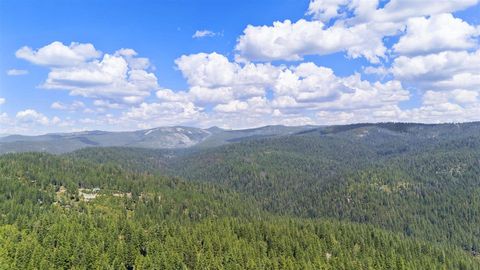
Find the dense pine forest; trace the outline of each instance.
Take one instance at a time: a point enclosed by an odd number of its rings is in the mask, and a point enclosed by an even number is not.
[[[480,269],[480,123],[429,125],[384,123],[312,128],[278,136],[250,136],[221,145],[162,150],[124,147],[87,148],[59,155],[43,153],[11,153],[0,156],[0,269]]]

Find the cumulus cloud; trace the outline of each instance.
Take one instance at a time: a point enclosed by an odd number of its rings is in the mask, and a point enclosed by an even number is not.
[[[274,66],[270,64],[254,63],[239,64],[231,61],[224,56],[216,53],[207,54],[202,53],[180,57],[176,62],[179,69],[187,80],[190,86],[187,91],[176,92],[166,89],[157,91],[157,97],[165,102],[175,101],[184,104],[193,104],[198,107],[200,112],[208,104],[212,105],[212,112],[202,113],[223,123],[234,115],[239,118],[246,119],[253,123],[255,118],[260,123],[269,123],[270,120],[281,121],[282,118],[303,117],[304,122],[313,123],[314,112],[321,110],[353,110],[391,107],[409,98],[409,92],[403,88],[399,81],[378,82],[372,83],[362,79],[359,74],[346,77],[340,77],[335,75],[333,70],[313,63],[304,63],[294,66]],[[208,120],[203,117],[198,121],[212,123],[212,120]]]
[[[381,77],[385,77],[386,76],[390,73],[389,69],[384,66],[366,66],[368,67],[363,67],[363,73],[368,74],[373,74],[377,75]]]
[[[35,51],[25,46],[16,52],[17,57],[27,60],[35,64],[48,66],[50,70],[46,80],[40,87],[47,89],[56,89],[69,91],[71,95],[76,95],[91,98],[111,99],[117,102],[131,104],[138,103],[149,96],[151,92],[158,89],[157,78],[153,73],[148,71],[150,64],[148,59],[136,57],[137,53],[131,49],[121,49],[112,54],[105,54],[100,58],[100,52],[95,49],[92,44],[72,43],[69,47],[59,42],[54,42]]]
[[[5,98],[0,97],[0,105],[1,105],[5,104],[6,100]]]
[[[381,38],[388,33],[393,33],[398,29],[393,25],[383,25],[377,28],[377,25],[361,24],[350,27],[346,27],[343,25],[335,25],[327,28],[321,21],[309,21],[302,19],[293,23],[289,19],[282,22],[274,22],[272,26],[248,26],[238,40],[236,47],[238,61],[265,61],[284,60],[295,61],[302,60],[305,55],[325,55],[343,51],[346,51],[350,57],[355,58],[362,56],[373,62],[378,62],[379,57],[384,57],[386,49]]]
[[[200,54],[184,55],[177,59],[175,62],[179,69],[187,80],[190,85],[209,87],[221,86],[230,84],[233,78],[235,72],[236,66],[234,63],[230,63],[228,59],[222,55],[215,53],[208,54],[204,53],[198,53]]]
[[[349,88],[354,90],[352,91],[341,93],[338,99],[321,104],[317,107],[323,110],[340,110],[344,111],[361,109],[380,110],[386,107],[390,107],[396,105],[401,102],[409,99],[410,95],[409,91],[405,90],[399,81],[389,81],[385,83],[376,82],[374,83],[361,79],[359,75],[357,74],[344,78],[344,84]]]
[[[400,120],[407,121],[410,119],[415,119],[416,121],[429,123],[452,122],[478,121],[478,116],[480,112],[480,108],[478,105],[474,106],[463,106],[459,104],[452,102],[442,102],[444,103],[429,104],[425,104],[418,108],[409,109],[402,112],[403,116]]]
[[[9,69],[11,70],[7,70],[6,74],[10,76],[18,76],[25,75],[29,73],[28,70],[18,69]]]
[[[181,56],[175,62],[190,86],[210,87],[212,88],[217,87],[259,85],[264,85],[269,84],[278,72],[278,68],[268,64],[252,64],[240,65],[231,61],[223,55],[214,52],[209,54],[205,53],[201,53]]]
[[[65,89],[70,91],[71,95],[78,95],[91,98],[108,98],[127,103],[135,103],[150,95],[150,92],[158,88],[156,76],[152,73],[145,70],[133,69],[129,66],[125,58],[106,54],[101,61],[95,61],[84,64],[85,65],[59,69],[54,69],[49,73],[45,82],[42,87],[48,89]]]
[[[331,69],[315,65],[314,63],[303,63],[290,69],[286,69],[279,77],[274,87],[275,93],[281,96],[288,95],[295,97],[297,101],[307,102],[324,101],[335,99],[339,93],[353,91],[344,84],[340,78],[336,77]]]
[[[174,61],[191,87],[190,92],[191,97],[198,101],[207,103],[227,101],[233,98],[239,98],[255,96],[264,94],[267,86],[271,84],[280,71],[280,69],[269,64],[252,64],[240,65],[230,61],[223,55],[216,53],[198,53],[200,54],[184,55]]]
[[[41,113],[38,112],[32,109],[28,109],[21,111],[17,112],[16,117],[17,120],[22,123],[31,123],[36,124],[47,125],[51,122],[49,118]]]
[[[0,114],[0,131],[13,134],[16,133],[32,135],[39,134],[43,134],[51,132],[69,132],[78,127],[77,122],[67,117],[62,119],[58,116],[48,117],[44,114],[33,109],[28,109],[19,111],[12,117],[8,116],[6,113]]]
[[[426,0],[422,1],[410,0],[394,0],[386,1],[384,7],[379,8],[381,1],[375,0],[372,1],[368,0],[311,0],[307,14],[314,15],[325,13],[325,8],[332,11],[336,10],[336,15],[329,17],[334,18],[338,17],[340,19],[336,23],[350,26],[365,23],[379,26],[384,25],[393,24],[402,29],[406,26],[408,20],[415,18],[428,17],[443,14],[451,13],[469,8],[478,4],[480,0],[444,0],[440,1],[434,0]]]
[[[370,19],[376,21],[403,21],[412,17],[416,17],[434,15],[444,13],[450,13],[468,8],[477,4],[479,0],[426,0],[422,1],[410,0],[391,0],[381,9],[375,9],[378,5],[378,1],[352,1],[353,3],[357,2],[363,4],[362,2],[372,2],[376,3],[373,10],[364,11],[364,15],[360,17],[363,19]]]
[[[397,51],[416,51],[417,47],[410,48],[413,37],[421,35],[424,31],[421,27],[428,29],[442,23],[449,23],[444,29],[453,29],[457,26],[461,25],[460,33],[456,33],[452,38],[462,38],[449,45],[446,38],[433,33],[430,38],[422,36],[424,43],[433,42],[437,39],[442,41],[441,46],[460,48],[471,47],[472,44],[469,39],[473,33],[472,27],[443,13],[448,13],[467,8],[476,4],[478,0],[442,1],[409,1],[391,0],[383,8],[379,8],[379,1],[329,0],[312,0],[306,15],[312,15],[314,20],[299,19],[296,23],[289,20],[275,22],[270,26],[266,25],[258,26],[248,25],[239,38],[235,47],[238,61],[269,61],[280,60],[295,61],[302,60],[305,55],[324,55],[339,52],[345,52],[348,56],[353,58],[364,57],[371,62],[376,63],[386,56],[387,49],[383,41],[384,37],[400,35],[407,24],[413,29],[413,33],[408,35],[398,47]],[[425,23],[420,19],[424,16],[433,16],[439,14],[439,16]],[[326,24],[333,19],[334,23]]]
[[[303,63],[292,66],[274,66],[270,64],[254,63],[239,64],[231,61],[223,55],[213,53],[209,54],[202,53],[182,56],[175,62],[189,84],[188,90],[176,91],[168,89],[160,89],[156,91],[157,102],[144,102],[125,111],[117,119],[106,117],[104,123],[141,128],[178,124],[204,126],[218,125],[224,127],[243,128],[261,125],[276,124],[318,124],[325,123],[327,115],[332,115],[340,111],[350,115],[367,115],[374,110],[380,119],[392,118],[399,113],[398,103],[409,99],[409,92],[403,88],[399,81],[371,82],[362,79],[360,74],[344,77],[337,76],[332,69],[311,63]]]
[[[444,13],[450,13],[468,8],[477,4],[479,0],[444,0],[440,1],[434,0],[426,0],[422,1],[410,0],[391,0],[387,2],[383,8],[379,8],[380,1],[376,0],[312,0],[309,5],[307,15],[312,15],[313,18],[325,21],[334,18],[347,19],[348,23],[371,22],[403,22],[409,18],[414,17],[418,17],[434,15]],[[354,15],[349,17],[349,13]]]
[[[151,67],[151,64],[148,58],[140,57],[136,56],[139,54],[134,50],[129,48],[123,48],[119,50],[118,50],[113,54],[116,56],[120,56],[124,58],[127,62],[130,68],[137,70],[147,69]]]
[[[248,103],[247,103],[243,101],[236,100],[232,100],[225,104],[220,104],[216,106],[215,106],[214,110],[220,112],[224,112],[229,113],[243,111],[249,108]]]
[[[188,93],[190,98],[195,101],[201,105],[212,104],[226,102],[230,100],[234,99],[233,87],[222,87],[210,88],[204,87],[194,86],[190,88]]]
[[[273,87],[275,95],[275,97],[272,103],[275,107],[285,113],[291,110],[296,113],[299,109],[303,111],[308,110],[322,111],[329,110],[347,110],[382,108],[380,107],[395,105],[402,101],[409,100],[409,91],[404,89],[399,81],[388,81],[384,83],[377,82],[373,83],[362,79],[358,73],[347,77],[339,77],[334,74],[333,70],[310,63],[302,63],[300,65],[286,69],[281,74]]]
[[[342,15],[341,7],[347,5],[349,2],[349,0],[314,0],[309,3],[308,10],[306,14],[311,15],[316,19],[323,21],[329,21],[330,19],[338,17]]]
[[[101,52],[96,50],[92,44],[88,43],[85,44],[73,42],[68,46],[67,46],[60,42],[56,41],[37,50],[33,50],[32,48],[25,46],[16,51],[16,57],[26,60],[36,65],[53,66],[74,66],[83,63],[88,60],[96,58],[100,56]]]
[[[476,28],[458,18],[454,18],[452,14],[439,14],[428,18],[418,17],[409,19],[407,23],[406,34],[400,38],[399,42],[393,46],[395,51],[402,54],[413,54],[437,52],[445,50],[461,50],[474,48],[477,44],[476,38],[480,33]]]
[[[159,100],[166,101],[176,101],[180,102],[185,101],[189,101],[189,97],[188,94],[182,91],[174,92],[173,90],[169,89],[162,89],[158,91],[157,90],[156,95]]]
[[[425,89],[436,90],[444,90],[460,88],[463,89],[478,90],[480,83],[480,50],[472,52],[462,51],[457,52],[451,51],[446,51],[438,53],[411,57],[403,56],[396,58],[392,66],[391,71],[395,77],[404,81],[416,84]]]
[[[475,104],[478,100],[479,93],[476,91],[472,91],[460,89],[449,91],[441,91],[443,92],[429,90],[424,94],[423,99],[423,105],[433,105],[449,103],[467,105],[471,104]]]
[[[201,113],[200,109],[191,102],[179,102],[174,101],[168,102],[141,103],[139,106],[130,108],[130,109],[122,114],[120,120],[123,124],[128,123],[141,128],[149,128],[157,126],[162,126],[183,124],[190,125],[198,125],[198,120]]]
[[[418,107],[405,110],[401,112],[402,119],[406,120],[413,119],[424,122],[442,122],[477,121],[480,114],[480,101],[478,97],[480,93],[480,50],[470,52],[466,51],[445,51],[423,55],[413,56],[401,56],[395,59],[390,70],[394,77],[402,81],[406,84],[419,89],[422,94],[422,104]]]

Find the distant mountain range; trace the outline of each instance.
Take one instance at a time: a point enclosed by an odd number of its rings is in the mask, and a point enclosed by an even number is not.
[[[186,148],[194,146],[201,147],[206,147],[217,146],[237,141],[255,138],[285,135],[291,134],[313,129],[318,127],[312,126],[306,126],[290,127],[277,125],[279,126],[267,126],[253,129],[235,130],[227,130],[216,127],[205,129],[190,127],[177,126],[173,127],[161,127],[150,129],[134,131],[118,132],[96,131],[89,131],[69,133],[55,133],[36,136],[12,135],[0,137],[0,153],[25,152],[35,151],[36,152],[46,152],[58,154],[69,152],[88,147],[110,147],[114,146],[147,148],[150,149],[173,149]]]
[[[161,127],[143,130],[119,132],[97,131],[90,131],[67,133],[55,133],[36,136],[12,135],[0,137],[0,153],[31,152],[47,152],[57,154],[65,153],[89,147],[131,147],[153,149],[207,148],[241,141],[298,134],[297,135],[312,133],[324,136],[347,137],[368,140],[383,141],[394,135],[399,140],[406,140],[433,139],[445,133],[450,133],[456,129],[463,129],[460,133],[464,135],[479,132],[480,128],[480,122],[456,124],[428,124],[406,123],[367,123],[343,125],[321,126],[306,125],[302,126],[291,126],[273,125],[256,128],[239,130],[228,130],[216,127],[205,129],[181,126],[167,127]]]

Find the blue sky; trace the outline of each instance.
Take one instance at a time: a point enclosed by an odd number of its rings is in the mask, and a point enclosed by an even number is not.
[[[91,129],[127,130],[167,125],[218,126],[233,128],[243,128],[269,124],[333,124],[386,121],[443,122],[480,120],[480,61],[479,42],[480,6],[476,0],[444,1],[381,1],[372,7],[365,3],[373,1],[292,1],[40,1],[2,0],[0,4],[0,133],[17,133],[30,134]]]

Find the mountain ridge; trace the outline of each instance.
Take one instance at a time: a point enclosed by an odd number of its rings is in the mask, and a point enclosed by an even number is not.
[[[51,133],[33,136],[19,135],[11,135],[0,138],[0,153],[41,151],[59,154],[69,152],[84,148],[93,146],[104,147],[119,146],[126,147],[137,147],[155,149],[174,149],[187,148],[205,143],[200,147],[207,147],[220,145],[229,143],[229,140],[238,140],[246,137],[265,136],[272,136],[289,134],[313,127],[311,126],[305,126],[293,127],[277,125],[278,126],[268,126],[251,129],[235,130],[224,129],[217,127],[213,127],[205,129],[193,127],[179,126],[159,127],[148,129],[129,131],[119,131],[117,132],[96,130],[88,131],[65,133]]]
[[[15,134],[0,138],[0,153],[25,152],[37,151],[58,154],[70,152],[88,147],[136,147],[152,149],[177,149],[197,147],[202,148],[214,147],[246,140],[299,134],[317,133],[322,136],[331,136],[341,134],[347,136],[364,137],[372,131],[381,131],[385,134],[379,136],[408,134],[416,134],[421,129],[432,129],[425,136],[434,138],[445,129],[454,126],[466,128],[480,126],[480,122],[450,123],[433,124],[396,122],[381,122],[379,123],[359,123],[343,125],[324,125],[320,126],[310,125],[295,126],[271,125],[245,129],[225,129],[214,126],[209,128],[202,128],[183,126],[171,126],[129,131],[107,131],[97,130],[63,133],[50,133],[32,136]],[[355,131],[355,135],[348,134]]]

